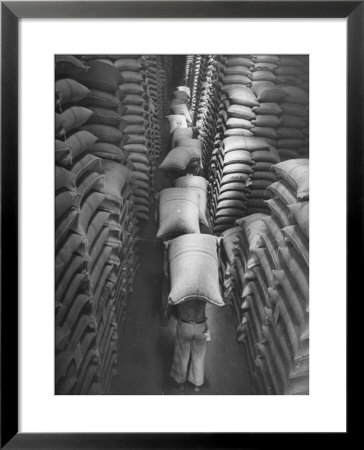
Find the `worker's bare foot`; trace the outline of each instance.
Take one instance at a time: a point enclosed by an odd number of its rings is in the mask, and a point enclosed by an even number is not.
[[[200,387],[198,386],[194,386],[194,390],[195,392],[199,392],[200,391]]]
[[[178,388],[179,392],[184,392],[185,388],[185,387],[184,383],[180,383],[182,384],[178,384]]]

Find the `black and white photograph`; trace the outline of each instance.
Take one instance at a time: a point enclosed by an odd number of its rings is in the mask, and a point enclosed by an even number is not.
[[[119,54],[55,54],[55,82],[55,395],[309,395],[309,54]]]

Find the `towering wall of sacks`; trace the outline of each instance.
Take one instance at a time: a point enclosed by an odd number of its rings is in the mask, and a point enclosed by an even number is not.
[[[111,381],[116,372],[117,360],[118,326],[122,323],[127,299],[133,288],[133,279],[138,266],[138,225],[148,217],[156,162],[160,147],[160,125],[164,112],[162,98],[166,101],[168,94],[164,92],[169,83],[164,65],[159,57],[105,55],[73,56],[56,56],[55,190],[55,221],[56,269],[55,273],[56,321],[56,394],[97,394],[108,393]]]
[[[309,214],[308,159],[296,159],[283,162],[272,166],[278,180],[267,187],[273,198],[269,201],[270,214],[256,213],[237,220],[236,226],[222,233],[224,250],[221,261],[220,275],[224,288],[224,299],[232,304],[237,327],[237,339],[245,344],[257,393],[276,394],[308,394],[309,350],[308,317],[309,291]]]
[[[194,75],[190,82],[197,93],[200,88],[202,79],[202,90],[199,97],[198,113],[196,122],[198,137],[203,141],[203,148],[206,155],[212,154],[211,164],[208,164],[210,181],[209,192],[210,211],[214,226],[214,232],[218,234],[233,225],[234,221],[243,214],[268,211],[264,200],[268,200],[266,187],[276,179],[271,169],[272,164],[291,158],[308,157],[308,61],[306,57],[265,55],[235,55],[233,56],[211,56],[195,57]],[[256,138],[271,146],[262,153],[263,146],[257,144]],[[210,149],[214,135],[214,150]]]
[[[220,278],[224,301],[231,305],[237,328],[237,338],[246,348],[256,393],[267,394],[307,394],[309,365],[308,310],[309,263],[308,160],[309,151],[308,140],[308,60],[306,56],[251,55],[215,56],[194,56],[195,65],[190,64],[189,86],[196,94],[195,132],[202,145],[204,165],[209,183],[209,214],[214,233],[222,237],[222,249],[220,261]]]

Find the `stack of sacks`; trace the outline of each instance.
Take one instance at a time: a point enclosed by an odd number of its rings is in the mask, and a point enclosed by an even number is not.
[[[196,130],[198,138],[201,140],[203,152],[203,165],[206,171],[205,175],[209,177],[210,164],[210,160],[213,149],[213,142],[216,135],[220,98],[220,84],[223,74],[222,70],[224,66],[222,65],[220,57],[211,56],[208,61],[205,72],[203,76],[201,87],[201,93],[198,104],[196,118]]]
[[[194,55],[188,55],[186,56],[185,75],[185,85],[191,88],[193,84],[192,80],[193,78],[193,73]]]
[[[90,110],[75,105],[91,94],[90,89],[73,79],[90,68],[76,57],[64,55],[56,57],[56,135],[55,156],[56,166],[55,172],[56,216],[55,248],[56,258],[55,285],[56,307],[56,392],[60,394],[73,394],[85,387],[80,378],[80,373],[87,364],[87,357],[89,350],[88,341],[94,337],[96,324],[92,315],[92,284],[89,271],[90,249],[87,233],[82,225],[85,219],[82,213],[82,207],[90,196],[102,197],[103,177],[100,173],[100,159],[89,154],[89,148],[98,139],[92,133],[77,129],[93,114]]]
[[[234,238],[226,241],[226,246],[231,245],[222,255],[225,259],[224,264],[230,266],[229,274],[225,276],[224,285],[233,289],[231,297],[236,311],[241,310],[241,320],[238,314],[238,340],[245,343],[257,393],[284,394],[308,394],[308,237],[308,161],[299,159],[276,164],[274,168],[279,180],[268,187],[274,197],[267,202],[273,215],[255,214],[239,219],[235,224],[242,229],[234,228],[224,233]],[[241,294],[240,300],[234,293],[235,286]]]
[[[274,287],[268,291],[275,308],[274,315],[280,319],[287,333],[291,350],[291,362],[287,389],[288,393],[300,394],[308,393],[309,353],[309,334],[308,330],[309,316],[308,310],[309,306],[309,167],[307,159],[287,160],[273,167],[280,181],[270,187],[275,196],[276,202],[278,198],[289,212],[289,222],[276,206],[272,207],[272,212],[277,211],[276,217],[280,222],[282,232],[286,239],[286,246],[278,248],[278,258],[282,268],[272,273],[276,282]]]
[[[192,84],[189,86],[191,91],[191,110],[195,112],[198,101],[200,93],[202,80],[202,74],[204,71],[206,56],[196,55],[194,56],[193,71]]]
[[[191,111],[189,105],[189,89],[185,87],[174,92],[170,105],[170,110],[173,114],[167,116],[170,126],[170,133],[172,137],[172,148],[159,166],[160,170],[167,173],[172,179],[189,174],[199,175],[202,167],[202,150],[201,141],[197,139],[193,139],[193,133]]]
[[[309,93],[309,56],[307,55],[300,55],[300,59],[303,64],[300,67],[301,72],[299,75],[300,83],[299,87],[305,91],[305,92]]]
[[[168,55],[162,55],[157,57],[158,59],[158,67],[159,69],[157,77],[158,97],[159,98],[158,105],[160,109],[160,126],[161,128],[164,117],[167,113],[169,102],[171,88],[172,82],[172,74],[173,68],[172,57]]]
[[[220,233],[225,230],[232,227],[236,219],[247,214],[247,204],[250,191],[247,186],[250,182],[250,177],[253,171],[252,151],[255,147],[255,142],[242,136],[232,136],[224,139],[218,148],[215,149],[213,153],[212,164],[215,169],[212,178],[210,178],[210,191],[211,195],[210,206],[210,214],[214,222],[214,233]]]
[[[95,282],[98,287],[94,309],[99,311],[97,318],[99,329],[97,336],[97,341],[101,362],[101,382],[103,391],[108,392],[112,376],[116,374],[117,356],[116,340],[117,338],[116,313],[115,305],[118,310],[125,310],[126,299],[119,295],[115,296],[115,283],[123,283],[123,269],[127,268],[130,273],[134,269],[135,263],[130,257],[119,259],[122,241],[126,236],[126,229],[130,226],[129,222],[131,218],[135,227],[135,222],[133,210],[126,216],[122,215],[124,196],[121,202],[113,200],[118,194],[114,186],[123,186],[131,181],[130,170],[122,164],[129,155],[125,150],[121,150],[122,129],[125,129],[125,118],[120,114],[124,111],[120,104],[109,102],[100,103],[87,99],[95,113],[86,125],[95,128],[100,141],[91,149],[103,154],[103,168],[108,181],[105,187],[106,199],[102,206],[106,208],[110,206],[111,210],[116,216],[111,223],[107,221],[103,222],[105,215],[98,214],[90,226],[98,237],[93,250],[95,263],[91,262],[96,278],[100,276],[99,280]],[[119,60],[119,56],[101,58],[87,57],[90,68],[84,81],[90,87],[99,88],[104,94],[116,92],[119,99],[124,97],[123,93],[118,89],[123,80],[132,81],[127,77],[132,75],[125,73],[123,78],[113,62]],[[135,254],[134,241],[133,239],[131,254]],[[111,204],[107,197],[111,191]],[[99,300],[102,304],[101,310],[97,305]],[[133,163],[128,162],[128,166],[134,168]],[[104,327],[100,326],[99,320],[103,323]],[[120,155],[123,155],[124,161],[120,159]],[[138,229],[134,228],[134,235]],[[100,339],[106,335],[107,339]],[[121,220],[117,221],[119,215]],[[132,198],[128,200],[129,204]]]
[[[253,213],[268,212],[263,199],[269,197],[266,188],[272,181],[271,165],[278,162],[279,158],[276,151],[260,138],[239,136],[231,136],[224,139],[218,148],[214,150],[212,163],[217,169],[210,179],[210,191],[211,195],[210,208],[211,217],[215,218],[214,225],[214,232],[218,233],[232,227],[237,218]],[[216,214],[221,208],[225,208],[226,202],[237,200],[240,205],[239,211],[225,219],[219,219],[220,214]]]
[[[222,242],[221,256],[219,262],[219,279],[225,302],[231,305],[234,315],[235,323],[238,324],[241,322],[241,303],[239,294],[243,287],[240,279],[238,270],[239,266],[238,260],[239,256],[238,250],[242,238],[241,234],[243,230],[241,226],[236,226],[225,231],[221,234]]]
[[[260,213],[265,213],[269,211],[265,202],[267,200],[271,198],[271,193],[266,189],[270,184],[276,181],[275,173],[272,170],[272,166],[280,161],[279,154],[275,148],[267,144],[265,148],[263,148],[264,139],[259,139],[259,141],[262,145],[260,149],[252,151],[252,160],[254,164],[254,172],[251,177],[251,181],[249,184],[250,194],[247,205],[249,214]],[[257,138],[253,138],[257,146]]]
[[[166,91],[166,82],[161,65],[160,57],[156,56],[144,56],[145,74],[145,84],[149,117],[148,119],[146,135],[149,143],[148,147],[149,151],[148,157],[149,161],[149,176],[150,200],[154,199],[154,188],[156,164],[160,155],[161,143],[162,106],[160,103],[164,101],[163,95]],[[164,81],[164,85],[160,84]]]
[[[135,190],[134,192],[135,210],[136,216],[138,220],[147,220],[149,217],[149,194],[150,190],[149,177],[150,168],[149,165],[149,140],[147,134],[147,125],[149,117],[147,104],[147,95],[145,91],[145,74],[143,70],[141,58],[138,56],[120,56],[114,62],[115,67],[118,69],[122,80],[118,87],[121,100],[120,112],[122,116],[122,121],[120,127],[124,135],[122,145],[124,150],[128,152],[133,163],[133,174]]]
[[[91,110],[79,106],[81,101],[91,95],[91,91],[83,84],[74,79],[90,67],[76,57],[60,54],[56,59],[56,97],[55,188],[56,205],[55,212],[56,218],[55,243],[56,265],[55,275],[56,317],[56,393],[61,394],[73,394],[80,390],[83,386],[80,374],[87,361],[89,347],[87,342],[95,336],[95,322],[91,313],[93,296],[89,270],[90,251],[86,231],[79,226],[83,223],[82,207],[89,196],[102,197],[103,177],[100,173],[100,159],[89,153],[90,146],[97,141],[97,137],[89,132],[78,129],[92,114]]]
[[[104,391],[108,391],[112,377],[115,373],[117,361],[117,325],[120,321],[121,311],[125,311],[127,297],[131,293],[129,280],[133,280],[137,269],[138,259],[136,252],[136,237],[137,231],[133,200],[132,173],[130,169],[114,161],[103,160],[103,168],[105,179],[103,208],[108,214],[106,226],[98,236],[95,246],[100,246],[99,255],[95,257],[96,285],[100,294],[99,303],[95,304],[96,316],[100,324],[98,336],[101,355],[105,355],[105,362],[103,366],[104,375],[103,380]],[[95,249],[95,254],[99,251]]]
[[[271,281],[266,278],[263,268],[270,267],[272,271],[276,266],[274,244],[275,238],[271,233],[267,226],[268,215],[258,213],[238,220],[236,224],[241,230],[230,251],[235,257],[233,262],[235,281],[237,288],[232,296],[238,322],[238,342],[244,342],[247,352],[248,359],[256,392],[260,394],[285,394],[283,387],[287,377],[282,370],[282,355],[287,354],[287,342],[282,339],[282,330],[277,327],[274,321],[271,301],[268,294],[268,287]],[[270,339],[273,334],[274,340]]]
[[[254,62],[253,83],[253,88],[260,106],[255,108],[255,113],[258,115],[254,121],[253,135],[258,137],[263,138],[273,147],[277,147],[278,136],[277,131],[280,121],[280,112],[279,104],[285,96],[284,92],[276,86],[276,77],[274,70],[278,67],[277,64],[279,57],[272,55],[257,55],[253,57]]]
[[[251,108],[258,105],[257,100],[253,91],[245,85],[231,84],[222,84],[222,93],[220,97],[219,117],[214,146],[215,148],[212,154],[211,170],[209,179],[210,183],[210,195],[209,199],[211,215],[214,221],[214,232],[220,232],[228,228],[232,227],[235,220],[243,215],[246,210],[247,186],[250,182],[249,178],[252,173],[252,161],[248,162],[249,168],[245,159],[241,161],[235,161],[235,157],[230,161],[224,164],[224,156],[229,150],[226,153],[226,146],[222,144],[222,140],[239,137],[248,138],[254,137],[250,130],[253,126],[251,121],[256,117]],[[220,194],[228,190],[228,186],[221,186],[232,181],[234,185],[234,191],[242,191],[243,193],[236,194],[234,200],[238,201],[240,205],[240,211],[223,211],[216,215],[218,209],[226,209],[218,207]],[[250,73],[250,68],[251,60],[243,57],[232,57],[225,60],[227,64],[234,64],[229,67],[245,68]],[[228,75],[228,77],[244,77],[249,78],[245,75]],[[235,149],[244,150],[240,146]],[[231,197],[231,195],[226,193],[225,196]],[[228,216],[225,213],[229,212]]]
[[[204,234],[185,234],[165,243],[168,254],[170,281],[171,289],[168,298],[169,303],[173,305],[177,305],[185,301],[198,299],[212,304],[216,306],[223,306],[224,302],[220,291],[218,279],[218,265],[219,239],[215,236]]]
[[[127,280],[129,284],[136,267],[134,237],[136,231],[131,194],[131,172],[125,164],[130,165],[127,152],[120,148],[121,133],[118,129],[121,118],[116,110],[120,105],[119,98],[115,94],[120,78],[111,58],[101,55],[82,57],[85,62],[73,57],[57,57],[56,70],[56,103],[57,107],[56,136],[60,138],[56,143],[56,324],[57,331],[56,350],[57,377],[56,393],[91,394],[108,393],[112,377],[116,374],[117,340],[116,312],[124,309],[126,300],[116,288],[125,282],[124,271],[128,271]],[[127,231],[133,235],[128,239]],[[130,251],[124,255],[126,247]]]
[[[248,204],[249,213],[263,212],[267,211],[264,201],[268,198],[265,189],[270,183],[275,181],[275,177],[270,169],[271,165],[281,161],[275,149],[277,136],[276,129],[279,123],[279,107],[278,103],[285,94],[274,86],[275,76],[273,72],[276,65],[277,56],[256,55],[251,57],[243,56],[227,59],[227,71],[230,67],[239,71],[239,75],[234,75],[233,81],[240,75],[241,82],[245,81],[246,86],[252,85],[255,96],[251,101],[249,105],[245,104],[229,105],[225,115],[228,119],[226,123],[233,127],[244,127],[243,130],[234,129],[225,131],[225,134],[235,135],[254,136],[263,140],[270,146],[264,154],[256,153],[256,160],[252,154],[254,165],[254,174],[252,174],[250,187],[251,193]],[[233,62],[240,65],[231,65]]]
[[[225,55],[224,60],[225,69],[224,72],[224,79],[223,81],[224,85],[230,85],[243,86],[249,87],[252,85],[252,81],[254,64],[252,58],[248,55],[235,55],[229,56]]]
[[[277,85],[284,91],[286,95],[280,106],[283,111],[281,117],[280,125],[278,129],[279,140],[278,147],[282,161],[293,158],[297,158],[308,157],[309,152],[308,139],[308,107],[309,99],[308,95],[309,69],[307,56],[288,55],[286,56],[280,56],[276,71],[277,77]]]
[[[277,131],[279,136],[278,149],[282,161],[289,159],[307,157],[309,152],[308,142],[308,106],[309,100],[308,93],[298,87],[283,85],[282,89],[286,94],[284,102],[280,105],[283,111],[281,118],[280,126]]]

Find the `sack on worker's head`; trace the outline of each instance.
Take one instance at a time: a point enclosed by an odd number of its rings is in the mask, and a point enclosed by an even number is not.
[[[190,128],[176,128],[173,133],[172,138],[172,148],[178,146],[177,144],[177,140],[181,138],[185,138],[192,139],[193,137],[193,128],[189,127]]]
[[[188,126],[186,117],[183,115],[170,115],[166,116],[169,121],[170,127],[170,133],[173,134],[176,129],[179,128],[187,128]]]
[[[186,104],[180,104],[176,105],[171,105],[170,108],[172,115],[180,115],[185,117],[187,122],[187,123],[192,124],[192,119],[188,108]]]
[[[197,149],[202,152],[202,141],[198,139],[194,139],[182,137],[176,137],[174,140],[174,144],[176,144],[172,147],[188,147]]]
[[[200,158],[198,149],[190,147],[176,147],[169,152],[166,156],[162,163],[160,164],[159,169],[166,172],[173,171],[181,172],[185,171],[190,164],[195,161],[200,165]]]
[[[207,218],[207,196],[208,182],[204,177],[189,175],[185,175],[187,176],[180,177],[175,180],[175,186],[178,187],[192,189],[197,190],[199,198],[198,200],[199,212],[199,219],[204,225],[209,226]]]
[[[218,260],[218,238],[214,236],[206,234],[187,234],[168,242],[168,253],[171,281],[171,291],[169,295],[169,303],[174,304],[178,304],[190,300],[202,300],[213,304],[217,306],[223,306],[224,302],[221,296],[219,285]]]
[[[188,97],[192,96],[190,94],[190,88],[186,86],[177,86],[177,91],[184,92]]]
[[[159,226],[157,234],[157,239],[164,239],[169,236],[190,233],[200,233],[199,222],[199,200],[198,191],[186,188],[175,187],[162,190],[159,194],[159,204],[158,208],[159,214]]]

